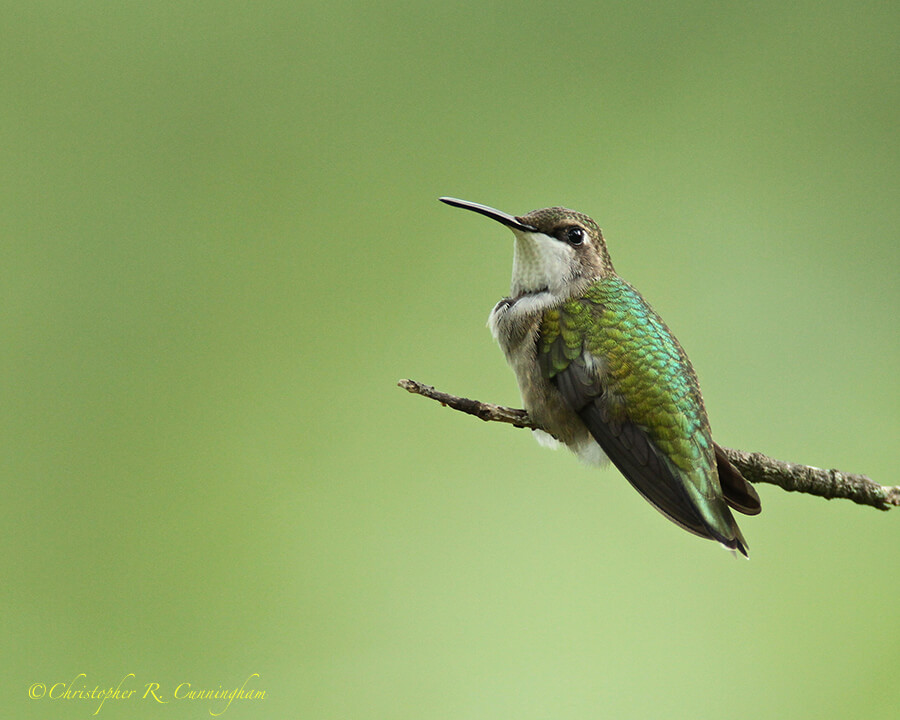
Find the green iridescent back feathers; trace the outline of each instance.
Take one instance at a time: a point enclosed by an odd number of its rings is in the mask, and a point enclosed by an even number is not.
[[[543,375],[555,384],[573,409],[578,412],[601,447],[645,498],[685,529],[704,536],[710,531],[746,552],[746,545],[724,500],[718,474],[716,453],[696,376],[682,348],[661,319],[634,288],[616,275],[594,281],[581,295],[564,302],[560,307],[544,311],[536,356]]]
[[[707,472],[715,463],[708,422],[695,374],[682,349],[665,324],[633,287],[617,276],[596,280],[581,297],[569,300],[558,309],[546,311],[541,328],[538,359],[546,378],[551,380],[586,351],[603,362],[604,390],[613,392],[609,407],[613,419],[630,420],[643,428],[659,448],[680,470],[702,469]]]

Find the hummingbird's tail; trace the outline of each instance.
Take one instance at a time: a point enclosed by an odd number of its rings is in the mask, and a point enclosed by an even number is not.
[[[755,515],[761,513],[761,504],[760,499],[755,489],[730,462],[722,449],[718,444],[714,443],[715,454],[718,476],[725,500],[734,509],[744,514]]]

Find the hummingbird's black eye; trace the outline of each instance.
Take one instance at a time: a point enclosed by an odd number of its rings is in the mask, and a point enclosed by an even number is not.
[[[584,240],[584,232],[583,228],[577,226],[573,226],[565,229],[565,238],[568,243],[573,246],[578,246],[582,244]]]

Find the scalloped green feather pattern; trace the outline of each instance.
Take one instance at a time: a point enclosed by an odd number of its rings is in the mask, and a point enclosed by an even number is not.
[[[714,452],[707,418],[695,373],[683,349],[662,320],[637,291],[621,278],[615,276],[595,281],[581,297],[570,299],[559,307],[545,312],[538,342],[538,360],[545,376],[550,379],[574,362],[593,367],[592,373],[599,374],[607,411],[611,421],[631,420],[646,432],[653,442],[678,469],[690,475],[704,496],[710,489],[706,480],[715,467]]]

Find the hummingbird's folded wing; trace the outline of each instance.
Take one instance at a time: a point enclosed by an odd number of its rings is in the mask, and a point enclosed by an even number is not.
[[[544,313],[537,345],[537,359],[542,375],[556,387],[566,405],[577,414],[601,448],[639,493],[667,517],[688,531],[746,553],[746,544],[727,504],[750,513],[759,509],[758,496],[721,453],[715,453],[695,374],[683,350],[663,322],[632,287],[617,277],[589,285],[584,294]],[[726,469],[724,488],[717,475],[720,464]]]
[[[576,359],[554,377],[557,388],[568,405],[578,414],[592,435],[613,463],[638,492],[657,509],[681,527],[697,535],[735,546],[735,539],[718,537],[701,518],[688,491],[673,471],[671,464],[654,444],[648,434],[633,422],[619,420],[611,410],[612,398],[602,390],[600,378],[594,368]]]

